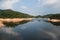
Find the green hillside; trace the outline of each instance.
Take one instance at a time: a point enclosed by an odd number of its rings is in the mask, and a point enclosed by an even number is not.
[[[17,11],[9,10],[11,9],[5,10],[1,10],[0,8],[0,18],[29,18],[33,17],[33,16],[23,13]]]
[[[52,14],[44,15],[43,17],[55,19],[60,19],[60,13],[55,13],[57,14]]]

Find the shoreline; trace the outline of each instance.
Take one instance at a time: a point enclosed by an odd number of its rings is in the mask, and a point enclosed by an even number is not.
[[[58,22],[56,23],[60,22],[60,19],[52,19],[48,18],[48,21],[54,22]]]
[[[17,23],[25,20],[28,21],[32,20],[34,18],[11,18],[13,19],[9,18],[7,18],[3,19],[5,18],[0,18],[0,28],[4,27],[3,21],[4,22],[8,22],[9,23],[10,22]]]

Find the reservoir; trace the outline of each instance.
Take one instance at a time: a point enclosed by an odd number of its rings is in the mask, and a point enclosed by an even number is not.
[[[58,26],[46,21],[47,20],[41,19],[34,19],[26,23],[17,25],[16,27],[8,27],[0,28],[0,40],[60,40],[60,26],[58,24]]]

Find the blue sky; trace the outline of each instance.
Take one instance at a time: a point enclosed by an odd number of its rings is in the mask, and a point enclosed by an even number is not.
[[[0,9],[10,9],[14,10],[25,13],[32,15],[44,15],[52,13],[60,13],[60,0],[0,0]]]

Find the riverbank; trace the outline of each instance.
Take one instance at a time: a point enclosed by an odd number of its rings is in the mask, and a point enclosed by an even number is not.
[[[4,18],[6,19],[0,18],[0,28],[4,27],[4,23],[3,25],[4,22],[10,23],[8,22],[16,23],[21,22],[25,20],[25,21],[29,21],[33,19],[34,18],[11,18],[13,19],[9,18]]]
[[[52,19],[48,18],[48,21],[55,22],[60,22],[60,19]]]

